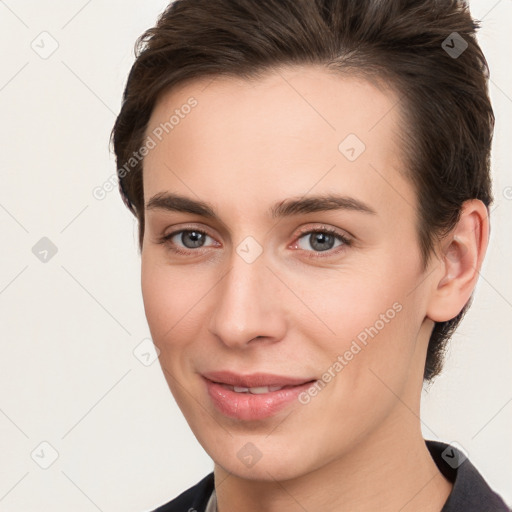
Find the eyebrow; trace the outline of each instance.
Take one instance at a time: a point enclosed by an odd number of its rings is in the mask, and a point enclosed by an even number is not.
[[[269,215],[273,218],[280,218],[303,214],[334,210],[343,210],[360,212],[373,215],[377,215],[376,211],[362,201],[351,197],[333,194],[320,195],[297,199],[293,198],[289,198],[273,205],[269,210]],[[145,206],[145,210],[160,210],[181,212],[195,214],[213,220],[220,220],[213,206],[209,203],[202,201],[189,198],[175,193],[162,192],[155,195],[149,199]]]

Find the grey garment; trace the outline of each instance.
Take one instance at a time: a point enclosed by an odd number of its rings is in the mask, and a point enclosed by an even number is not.
[[[217,512],[217,504],[215,488],[209,498],[205,511],[206,512]]]
[[[447,479],[453,483],[453,489],[440,512],[512,512],[512,510],[497,493],[493,491],[479,472],[462,451],[455,447],[439,441],[427,440],[426,445],[439,470]]]

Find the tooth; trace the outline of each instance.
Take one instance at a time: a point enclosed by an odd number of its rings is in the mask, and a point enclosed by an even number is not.
[[[252,394],[262,394],[279,390],[283,388],[283,386],[271,386],[253,387],[249,388],[249,387],[234,386],[222,385],[225,387],[239,393],[246,393],[248,392]]]
[[[262,387],[253,387],[249,388],[249,392],[253,394],[262,394],[270,392],[268,386],[264,386]]]

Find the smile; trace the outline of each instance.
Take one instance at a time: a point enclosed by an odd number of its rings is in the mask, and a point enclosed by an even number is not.
[[[215,372],[202,375],[206,388],[207,394],[214,408],[223,415],[237,420],[252,421],[268,418],[289,407],[297,400],[299,394],[309,388],[315,380],[310,378],[300,378],[263,374],[240,375],[229,372]]]

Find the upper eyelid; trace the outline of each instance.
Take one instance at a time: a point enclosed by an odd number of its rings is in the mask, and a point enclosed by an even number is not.
[[[321,224],[316,226],[304,227],[298,228],[298,235],[303,235],[309,232],[322,231],[332,231],[337,232],[347,238],[354,238],[347,230],[329,225],[325,223],[318,223]],[[195,226],[191,226],[185,225],[185,226],[175,229],[170,230],[169,233],[162,235],[167,236],[173,235],[180,233],[184,231],[196,231],[203,232],[214,239],[215,237],[211,235],[208,228],[199,227]]]

